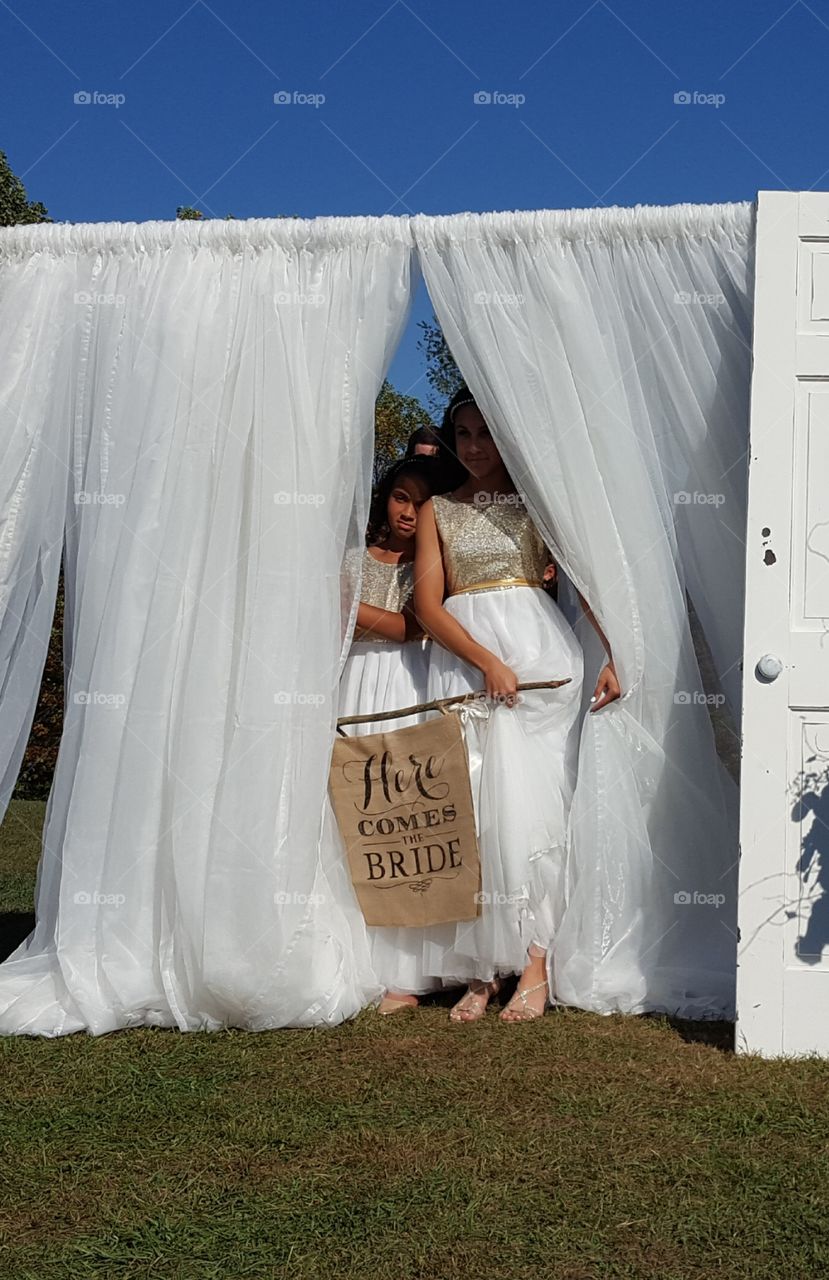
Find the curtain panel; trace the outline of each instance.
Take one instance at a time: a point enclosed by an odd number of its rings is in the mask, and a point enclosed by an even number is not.
[[[4,740],[23,737],[36,693],[54,591],[56,554],[65,523],[69,674],[65,723],[44,831],[35,932],[0,969],[0,1030],[51,1035],[84,1028],[95,1034],[138,1023],[209,1029],[228,1024],[253,1028],[340,1021],[379,993],[367,963],[364,927],[341,866],[323,866],[319,849],[339,680],[360,586],[342,570],[362,541],[370,487],[374,401],[408,314],[414,278],[410,222],[391,218],[61,225],[9,229],[0,235],[0,332],[9,333],[20,307],[27,322],[2,354],[3,382],[12,392],[4,423],[13,462],[4,526],[2,643],[7,665],[1,726]]]
[[[550,982],[563,1002],[604,1013],[658,1010],[687,1017],[733,1016],[736,955],[737,788],[718,759],[688,622],[686,586],[698,607],[723,681],[736,701],[740,672],[746,492],[753,208],[751,204],[415,217],[414,231],[425,280],[444,334],[517,485],[556,559],[593,610],[610,642],[623,692],[621,700],[585,719],[567,845],[567,898],[550,958]],[[589,697],[604,657],[593,632],[582,625],[587,660],[585,690]]]

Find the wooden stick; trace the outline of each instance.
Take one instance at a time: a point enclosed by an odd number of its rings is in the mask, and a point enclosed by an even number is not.
[[[337,732],[341,734],[341,726],[405,717],[422,711],[437,710],[449,705],[466,703],[486,698],[486,690],[482,689],[464,694],[430,701],[391,711],[370,713],[357,716],[338,718],[337,723]],[[572,681],[570,676],[562,679],[522,683],[517,684],[517,691],[544,688],[556,688]]]

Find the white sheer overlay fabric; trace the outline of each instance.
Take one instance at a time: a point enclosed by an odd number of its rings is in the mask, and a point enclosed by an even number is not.
[[[741,204],[414,218],[415,237],[426,283],[443,332],[538,527],[564,570],[592,608],[611,645],[624,697],[584,720],[567,842],[566,892],[548,964],[558,1000],[602,1013],[660,1011],[687,1017],[734,1016],[737,825],[736,789],[718,759],[688,624],[685,587],[692,593],[724,685],[737,705],[741,638],[754,206]],[[587,621],[578,625],[585,648],[585,696],[590,696],[605,655]]]
[[[371,471],[373,403],[409,312],[413,260],[409,219],[388,218],[31,226],[0,231],[3,439],[12,463],[4,472],[1,537],[3,701],[0,713],[8,794],[31,717],[49,624],[65,512],[69,676],[63,739],[47,812],[34,933],[0,968],[0,1031],[49,1035],[155,1023],[189,1030],[233,1025],[251,1028],[338,1022],[378,996],[364,929],[343,865],[321,865],[321,834],[340,673],[356,609],[356,582],[342,584],[343,559],[362,544]]]
[[[72,291],[75,265],[65,258],[58,259],[45,271],[40,256],[24,251],[2,261],[0,281],[0,575],[0,821],[15,785],[35,712],[52,625],[63,538],[68,473],[72,436],[71,390],[74,362]],[[5,231],[6,238],[19,242],[20,231]]]

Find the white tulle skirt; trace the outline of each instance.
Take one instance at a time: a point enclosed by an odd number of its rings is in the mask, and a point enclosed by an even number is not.
[[[477,641],[488,648],[515,671],[520,682],[570,677],[570,682],[557,689],[524,692],[514,708],[482,701],[460,710],[467,747],[482,866],[482,912],[476,921],[414,929],[374,930],[373,963],[378,977],[388,987],[414,993],[522,972],[531,942],[549,949],[563,909],[564,849],[567,820],[575,782],[584,660],[580,643],[557,604],[542,589],[523,586],[449,596],[445,607]],[[482,674],[433,642],[427,689],[428,699],[475,691],[483,686]]]
[[[430,640],[412,640],[404,643],[357,641],[352,644],[340,678],[339,717],[367,714],[373,711],[391,711],[425,701],[428,681]],[[418,722],[424,718],[422,714],[345,727],[345,732],[363,734],[401,728]]]

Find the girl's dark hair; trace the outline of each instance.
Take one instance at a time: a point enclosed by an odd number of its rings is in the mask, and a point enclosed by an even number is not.
[[[439,434],[440,449],[438,455],[440,466],[440,474],[439,479],[441,487],[437,492],[447,493],[457,488],[468,478],[469,473],[458,460],[453,417],[456,409],[463,404],[474,403],[474,399],[466,386],[462,385],[452,396],[445,409]]]
[[[377,542],[388,529],[388,520],[387,515],[389,498],[394,488],[403,476],[413,475],[423,480],[430,496],[436,491],[435,486],[438,475],[438,459],[432,456],[422,455],[398,459],[385,470],[376,487],[371,502],[366,538],[367,545]]]
[[[406,459],[418,456],[431,456],[429,455],[415,455],[415,448],[419,445],[439,446],[439,438],[435,429],[427,426],[421,426],[413,431],[408,439],[405,456]]]
[[[440,487],[433,490],[434,493],[443,494],[458,488],[469,478],[469,473],[459,460],[457,454],[456,435],[454,419],[456,411],[462,406],[471,404],[478,408],[473,396],[466,386],[462,385],[453,395],[445,409],[439,434],[440,438],[440,446],[438,461],[440,465],[439,480]]]

